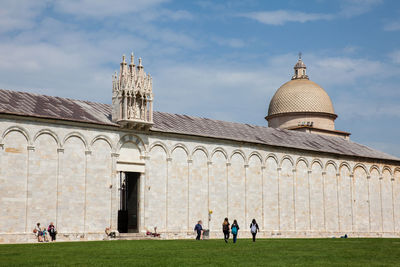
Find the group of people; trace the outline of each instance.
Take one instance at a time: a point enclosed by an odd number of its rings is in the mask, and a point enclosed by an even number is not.
[[[236,243],[239,229],[240,229],[236,219],[233,221],[232,226],[229,222],[229,218],[225,218],[223,223],[222,225],[222,229],[224,236],[224,240],[227,244],[230,236],[230,233],[232,233],[233,239],[233,243]],[[253,219],[250,225],[250,231],[252,235],[253,241],[254,243],[256,240],[256,235],[259,230],[259,227],[255,219]],[[202,225],[202,221],[200,220],[195,226],[194,231],[198,232],[197,233],[196,240],[200,240],[202,232],[204,232]]]
[[[56,240],[56,237],[57,233],[56,228],[53,223],[52,221],[49,226],[47,228],[45,227],[41,227],[39,222],[38,222],[33,231],[38,240],[38,242],[49,242],[49,234],[52,242]]]

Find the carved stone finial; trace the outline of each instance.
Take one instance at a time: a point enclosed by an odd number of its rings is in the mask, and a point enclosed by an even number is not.
[[[129,64],[134,65],[134,54],[132,51],[131,56],[131,63]]]
[[[146,130],[150,128],[153,123],[153,104],[152,81],[151,76],[144,72],[141,58],[139,58],[139,64],[136,71],[134,63],[134,55],[132,52],[131,57],[131,63],[127,66],[125,55],[123,57],[119,75],[116,73],[113,77],[113,81],[112,85],[113,89],[112,108],[112,120],[124,127],[132,129]]]

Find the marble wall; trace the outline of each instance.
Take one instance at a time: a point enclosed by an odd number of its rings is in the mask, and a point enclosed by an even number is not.
[[[260,226],[261,237],[329,237],[342,235],[376,237],[398,237],[400,233],[400,166],[376,162],[333,157],[311,152],[305,152],[205,138],[157,133],[144,134],[139,132],[56,124],[48,122],[18,121],[4,118],[0,123],[0,242],[19,242],[34,241],[32,230],[37,222],[47,226],[51,221],[57,225],[60,240],[86,240],[103,238],[105,227],[117,228],[117,215],[119,207],[119,171],[140,170],[139,217],[139,232],[153,231],[155,226],[164,238],[182,238],[193,237],[193,226],[201,219],[204,227],[210,229],[212,237],[222,237],[221,225],[224,218],[236,219],[241,227],[240,237],[249,237],[249,224],[254,217]]]

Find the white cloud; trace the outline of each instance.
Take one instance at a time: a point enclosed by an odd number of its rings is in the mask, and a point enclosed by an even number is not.
[[[151,8],[167,1],[168,0],[138,0],[134,1],[128,0],[115,0],[111,1],[107,0],[62,0],[54,2],[55,9],[60,12],[74,15],[94,17],[98,17],[102,18],[111,16],[114,17],[124,15],[131,13],[137,13],[144,10]]]
[[[361,15],[370,11],[377,5],[381,4],[384,0],[342,0],[341,7],[339,13],[335,14],[315,13],[309,13],[297,11],[287,10],[264,11],[254,12],[250,12],[238,15],[241,17],[244,17],[252,19],[264,24],[273,25],[283,25],[290,22],[298,22],[303,23],[312,21],[325,20],[331,20],[337,18],[343,17],[348,17],[348,18],[356,16]],[[398,27],[395,25],[391,27]]]
[[[193,15],[189,12],[185,10],[180,10],[174,11],[166,9],[164,9],[160,11],[159,17],[166,17],[170,19],[175,21],[180,20],[188,20],[193,19]]]
[[[0,11],[0,32],[8,32],[16,30],[26,30],[31,28],[35,25],[35,20],[42,10],[47,5],[49,1],[44,0],[42,1],[18,0],[11,1],[2,1]]]
[[[340,14],[346,17],[352,17],[364,14],[370,11],[376,6],[384,2],[382,1],[384,0],[343,0],[341,6],[341,10]]]
[[[107,0],[63,0],[54,2],[54,9],[61,13],[68,14],[81,18],[86,18],[102,20],[112,17],[121,19],[123,21],[128,19],[130,24],[142,24],[143,22],[157,20],[170,20],[174,21],[192,19],[193,15],[189,12],[185,10],[171,10],[162,8],[162,4],[171,1],[169,0],[137,0],[133,1],[129,0],[115,0],[111,1]],[[132,13],[136,16],[131,17]]]
[[[349,45],[343,48],[343,52],[346,54],[352,54],[356,52],[360,49],[360,47],[352,45]]]
[[[357,82],[359,78],[366,77],[370,77],[376,75],[382,75],[388,72],[388,67],[384,66],[381,62],[377,61],[347,57],[319,57],[313,54],[310,66],[313,71],[312,75],[317,79],[324,80],[325,83],[331,85],[336,84],[349,84]]]
[[[392,22],[385,24],[383,29],[386,31],[400,31],[400,21],[395,21],[393,22]]]
[[[329,14],[311,13],[300,12],[296,11],[282,10],[278,10],[274,11],[270,11],[254,12],[247,13],[240,15],[240,16],[252,19],[257,21],[261,23],[272,25],[283,25],[289,22],[298,22],[303,23],[311,21],[322,20],[329,20],[333,18],[333,16]]]
[[[400,64],[400,50],[396,50],[389,54],[390,59],[391,57],[392,62],[397,63],[395,64]]]
[[[226,46],[234,48],[241,48],[245,46],[246,44],[244,41],[244,40],[236,38],[229,38],[215,37],[211,37],[211,40],[221,46]]]

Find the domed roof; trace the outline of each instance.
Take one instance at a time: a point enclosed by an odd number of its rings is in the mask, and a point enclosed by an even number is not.
[[[277,90],[270,103],[268,113],[268,117],[274,115],[285,113],[304,112],[314,112],[331,114],[335,116],[333,105],[331,99],[324,89],[314,82],[307,79],[296,79],[296,78],[284,84]]]
[[[333,115],[335,119],[337,116],[334,112],[333,104],[329,96],[324,89],[314,82],[310,81],[306,72],[306,66],[301,58],[301,53],[299,53],[299,57],[297,62],[294,67],[294,75],[290,81],[282,85],[276,92],[270,102],[267,119],[274,115],[292,113],[323,113]]]

